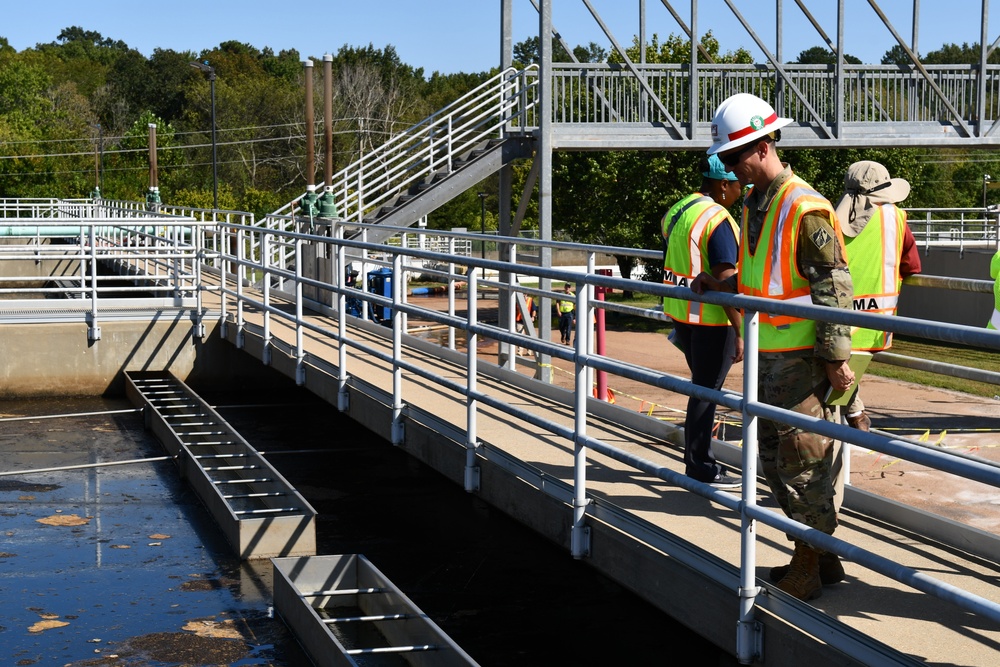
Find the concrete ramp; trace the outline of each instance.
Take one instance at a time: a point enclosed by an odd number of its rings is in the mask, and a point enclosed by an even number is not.
[[[272,559],[274,571],[274,606],[317,667],[335,667],[365,665],[407,665],[445,667],[478,665],[362,554],[338,555]]]
[[[257,559],[278,556],[303,556],[316,554],[315,510],[279,473],[210,406],[182,382],[168,372],[126,372],[126,393],[133,404],[143,409],[146,428],[151,430],[170,455],[174,456],[182,477],[187,480],[215,519],[236,554],[243,559]]]

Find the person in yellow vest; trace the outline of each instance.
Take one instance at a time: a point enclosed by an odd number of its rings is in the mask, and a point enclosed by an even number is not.
[[[684,197],[668,210],[661,222],[664,250],[663,282],[668,285],[686,287],[695,276],[707,269],[717,280],[724,280],[735,273],[738,259],[738,227],[727,209],[739,198],[741,189],[736,177],[727,171],[716,155],[702,159],[699,168],[703,178],[700,190]],[[736,309],[671,297],[664,297],[663,312],[671,318],[673,325],[671,340],[684,354],[694,384],[719,390],[723,384],[733,363],[742,360],[743,346],[740,315]],[[728,475],[718,463],[712,450],[712,438],[716,407],[716,403],[691,396],[688,401],[684,428],[685,448],[684,453],[685,475],[718,488],[740,488],[741,478]]]
[[[793,120],[779,117],[769,103],[751,94],[739,93],[721,102],[712,121],[713,142],[707,153],[717,155],[742,184],[753,186],[745,196],[741,225],[740,256],[736,275],[721,281],[705,271],[692,281],[692,291],[718,290],[792,303],[851,309],[853,289],[842,234],[831,203],[783,164],[776,151],[781,129]],[[833,421],[835,412],[822,401],[828,387],[846,392],[855,382],[850,365],[851,339],[849,326],[761,312],[759,316],[759,400],[807,416]],[[761,419],[759,426],[759,454],[762,473],[785,515],[823,533],[832,534],[838,525],[832,474],[833,440],[828,437],[785,424]],[[795,553],[777,588],[799,599],[808,601],[821,595],[823,583],[843,579],[843,567],[836,555],[819,550],[803,540],[795,540]]]
[[[908,197],[910,184],[902,178],[893,178],[882,164],[872,161],[859,161],[849,166],[844,178],[845,192],[835,209],[843,233],[854,290],[854,310],[895,315],[902,279],[922,271],[919,251],[903,210],[895,205]],[[877,352],[891,348],[893,333],[855,327],[852,331],[852,350]],[[870,431],[871,422],[860,396],[860,382],[845,412],[847,424],[860,430]]]
[[[516,308],[515,320],[517,333],[524,335],[529,335],[530,333],[520,308]],[[536,309],[532,295],[525,295],[525,304],[530,320],[534,323],[536,316]],[[522,355],[523,351],[522,347],[516,345],[516,355]]]
[[[561,343],[567,345],[571,344],[571,338],[575,321],[575,296],[572,290],[570,283],[564,283],[564,293],[568,296],[564,299],[557,301],[557,306],[559,317],[558,325],[561,337]]]
[[[995,280],[994,289],[994,309],[990,319],[986,326],[990,329],[1000,329],[1000,250],[992,257],[990,268],[990,277]]]

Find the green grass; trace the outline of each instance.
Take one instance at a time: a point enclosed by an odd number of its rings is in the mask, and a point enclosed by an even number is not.
[[[899,355],[989,371],[1000,372],[1000,354],[995,351],[937,342],[932,342],[895,336],[893,346],[889,351]],[[876,362],[869,367],[868,374],[896,379],[917,384],[957,391],[983,397],[992,397],[1000,395],[1000,385],[996,385],[953,377]],[[607,327],[613,330],[657,333],[665,335],[670,332],[670,326],[660,321],[608,312],[607,317]],[[659,301],[654,296],[637,294],[635,298],[625,301],[620,292],[607,296],[608,300],[643,308],[658,307]]]
[[[1000,372],[1000,355],[995,351],[937,342],[910,339],[895,335],[892,348],[888,351],[899,355],[996,372]],[[869,367],[868,374],[892,378],[914,383],[957,391],[978,396],[991,397],[1000,395],[1000,386],[890,365],[876,362]]]
[[[606,315],[606,327],[611,330],[620,331],[658,333],[665,335],[670,331],[671,326],[664,322],[643,317],[634,316],[608,311]],[[657,308],[661,307],[661,300],[654,296],[643,294],[637,294],[634,298],[626,300],[619,291],[605,296],[607,301],[614,302],[645,309]]]

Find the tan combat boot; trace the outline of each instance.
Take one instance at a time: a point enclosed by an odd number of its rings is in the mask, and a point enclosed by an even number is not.
[[[849,426],[862,431],[869,432],[871,427],[871,421],[866,412],[863,411],[857,415],[845,417]]]
[[[796,547],[787,574],[776,584],[776,588],[803,601],[811,600],[819,597],[822,593],[822,584],[819,571],[819,552],[803,542],[796,541]]]
[[[830,552],[822,552],[819,557],[819,570],[821,582],[825,587],[842,581],[845,577],[845,573],[843,565],[837,554]],[[789,572],[790,565],[774,566],[769,572],[769,577],[772,582],[778,582]]]

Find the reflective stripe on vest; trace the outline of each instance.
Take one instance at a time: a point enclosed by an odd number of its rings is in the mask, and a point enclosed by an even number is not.
[[[721,224],[730,224],[736,239],[739,230],[726,209],[708,197],[696,193],[684,198],[668,211],[662,220],[661,231],[665,236],[664,271],[664,283],[673,286],[687,287],[691,279],[706,269],[704,263],[707,259],[709,238]],[[729,325],[728,317],[721,306],[666,296],[663,301],[663,311],[674,320],[687,323],[715,326]]]
[[[739,292],[749,295],[773,299],[788,303],[812,305],[808,280],[799,273],[796,253],[799,223],[805,214],[813,212],[825,212],[832,223],[835,239],[843,247],[843,241],[831,203],[793,173],[777,192],[766,213],[755,252],[751,253],[747,237],[749,215],[744,205],[739,273]],[[813,348],[815,343],[815,321],[796,317],[760,312],[760,351],[776,352]]]
[[[854,287],[853,310],[858,311],[895,315],[902,278],[899,272],[906,221],[906,213],[892,204],[883,204],[877,208],[862,231],[853,238],[846,238],[847,256]],[[852,327],[852,350],[880,351],[891,348],[892,338],[891,332]]]
[[[994,301],[995,307],[990,321],[986,327],[1000,330],[1000,250],[991,258],[990,272],[990,276],[995,280],[993,292],[994,292]]]

